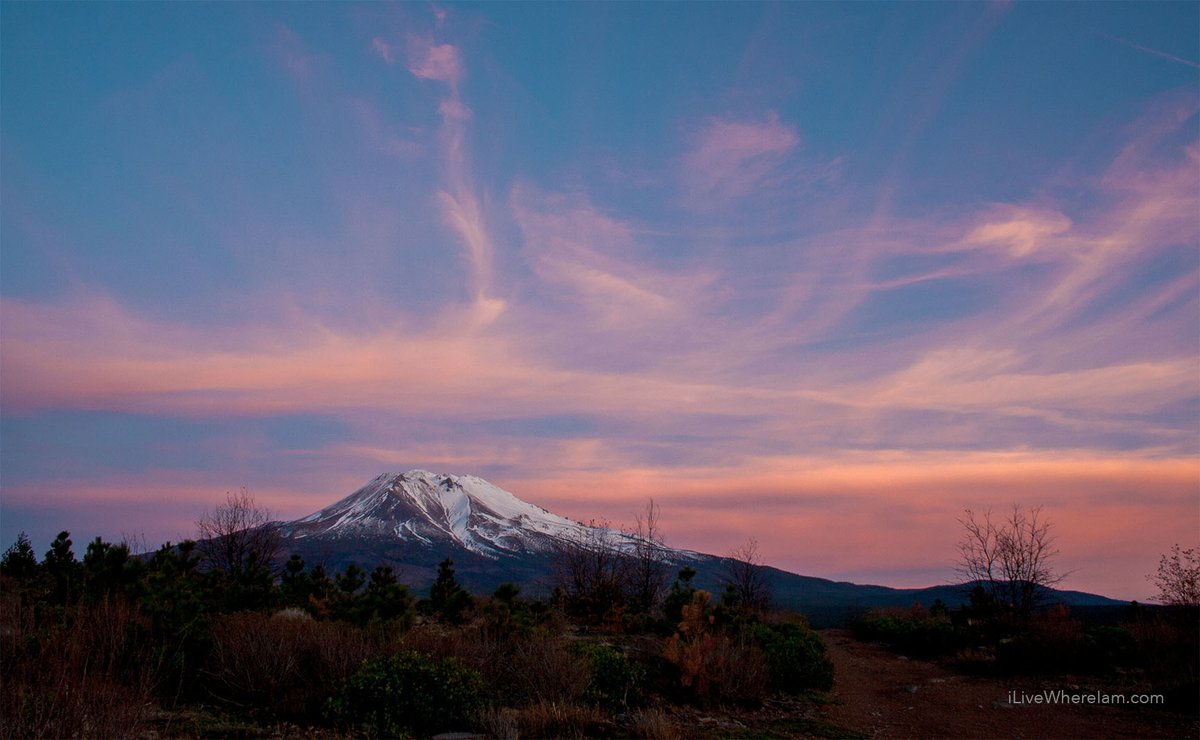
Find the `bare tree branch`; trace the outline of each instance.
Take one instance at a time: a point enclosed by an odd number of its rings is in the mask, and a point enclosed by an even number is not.
[[[959,521],[966,532],[958,544],[960,556],[957,570],[964,580],[981,584],[997,603],[1011,609],[1021,618],[1028,617],[1044,589],[1061,582],[1066,576],[1053,568],[1052,561],[1059,553],[1050,530],[1050,523],[1043,518],[1041,506],[1028,509],[1014,503],[1011,513],[1002,518],[994,518],[990,509],[980,517],[968,509]]]
[[[1176,606],[1200,606],[1200,553],[1195,548],[1181,549],[1178,543],[1171,548],[1170,554],[1162,556],[1156,573],[1146,577],[1160,590],[1156,600],[1165,605]]]
[[[751,612],[760,613],[768,610],[772,598],[770,584],[766,577],[761,556],[756,539],[751,538],[746,543],[731,550],[724,562],[723,584],[736,596],[739,605]]]
[[[667,568],[666,550],[659,524],[659,507],[650,498],[643,513],[635,515],[635,528],[625,533],[633,540],[631,571],[632,596],[638,607],[645,612],[650,612],[657,606],[666,588]]]
[[[588,526],[577,529],[567,537],[556,541],[554,555],[556,580],[563,591],[572,610],[579,616],[600,619],[615,607],[623,606],[628,592],[632,573],[632,558],[617,545],[614,531],[604,523],[591,522]]]
[[[226,502],[203,515],[196,523],[201,547],[210,568],[226,572],[236,579],[244,578],[257,569],[270,569],[282,546],[281,537],[268,509],[258,506],[246,489],[242,488],[237,494],[227,493]]]

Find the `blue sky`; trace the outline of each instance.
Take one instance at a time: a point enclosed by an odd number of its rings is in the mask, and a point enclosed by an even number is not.
[[[1200,248],[1200,8],[1194,3],[839,4],[3,4],[0,9],[0,533],[6,543],[26,529],[41,549],[61,527],[83,538],[140,533],[154,542],[188,536],[199,513],[241,486],[288,519],[324,506],[381,471],[420,468],[478,474],[566,516],[625,521],[654,495],[673,544],[721,553],[755,535],[772,563],[804,573],[911,586],[949,578],[960,511],[1042,504],[1058,531],[1072,586],[1143,599],[1158,556],[1176,542],[1195,544],[1200,516]]]

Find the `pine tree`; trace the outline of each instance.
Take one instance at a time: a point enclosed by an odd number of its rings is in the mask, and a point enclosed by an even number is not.
[[[25,532],[21,532],[15,543],[8,548],[0,559],[0,574],[13,578],[23,585],[29,585],[37,574],[38,568],[37,558],[29,539]]]
[[[664,613],[669,623],[673,626],[681,620],[683,607],[691,603],[696,590],[693,584],[693,580],[696,574],[695,570],[689,566],[685,566],[679,572],[664,601]]]
[[[439,565],[438,573],[430,592],[430,604],[432,609],[441,619],[454,623],[460,622],[466,609],[470,606],[471,600],[470,595],[465,592],[457,582],[452,559],[446,558]]]
[[[43,563],[52,583],[51,601],[56,604],[71,604],[77,597],[80,566],[72,550],[72,543],[69,531],[61,531],[45,554]]]
[[[407,621],[413,601],[405,585],[398,583],[391,566],[382,565],[375,567],[362,597],[364,604],[363,615],[364,621],[374,621],[387,622],[398,619]]]
[[[284,605],[296,607],[303,607],[308,605],[310,596],[313,591],[311,578],[305,570],[305,562],[300,554],[292,554],[289,559],[284,565],[280,580],[280,590]]]

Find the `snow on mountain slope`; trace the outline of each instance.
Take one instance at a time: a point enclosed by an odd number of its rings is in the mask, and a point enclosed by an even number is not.
[[[594,534],[594,528],[563,518],[522,500],[479,477],[436,474],[419,469],[405,473],[386,473],[377,477],[351,495],[320,511],[282,526],[283,533],[293,539],[383,537],[431,545],[452,542],[490,559],[505,554],[550,551],[557,540],[585,541]],[[629,546],[632,538],[610,531],[612,541],[619,546]]]

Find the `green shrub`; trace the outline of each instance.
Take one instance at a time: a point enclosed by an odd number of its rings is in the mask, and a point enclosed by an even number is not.
[[[894,648],[921,657],[934,657],[954,654],[971,643],[970,634],[966,628],[951,623],[948,618],[930,616],[921,610],[909,613],[873,612],[854,623],[853,629],[856,639],[885,643]]]
[[[1129,629],[1123,626],[1103,625],[1084,629],[1093,660],[1100,670],[1107,671],[1122,667],[1134,666],[1137,662],[1138,654],[1134,639]]]
[[[631,661],[626,655],[615,648],[607,645],[584,645],[579,649],[590,665],[591,675],[589,682],[583,693],[584,700],[608,708],[617,708],[639,705],[642,700],[642,692],[647,672],[642,666]]]
[[[825,647],[818,635],[806,626],[794,623],[756,624],[749,628],[752,635],[765,655],[770,670],[771,686],[774,690],[790,693],[798,693],[809,689],[827,690],[832,687],[833,667],[825,653]]]
[[[463,666],[454,659],[436,659],[417,652],[403,652],[369,661],[344,683],[342,688],[327,704],[326,715],[338,725],[353,727],[369,735],[395,737],[410,733],[424,736],[446,731],[459,730],[474,724],[485,703],[483,679],[478,672]]]

